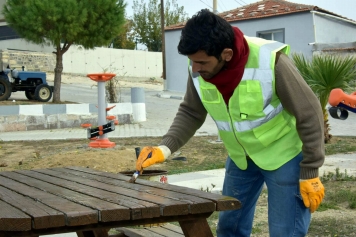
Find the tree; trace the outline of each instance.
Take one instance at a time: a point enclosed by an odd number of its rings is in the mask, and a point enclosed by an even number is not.
[[[122,49],[135,49],[136,44],[135,39],[135,34],[133,30],[132,31],[133,25],[133,24],[132,20],[126,20],[126,22],[123,28],[122,32],[119,33],[118,36],[113,39],[113,48]]]
[[[153,51],[158,52],[162,51],[162,43],[161,20],[161,15],[160,11],[161,5],[157,0],[150,0],[147,7],[144,0],[138,1],[140,0],[133,0],[133,8],[134,12],[133,19],[133,29],[140,36],[139,42],[147,46],[148,51]],[[186,21],[188,18],[183,6],[179,7],[176,0],[167,0],[165,4],[165,12],[164,16],[165,22],[165,26],[171,25]]]
[[[54,84],[53,102],[60,102],[60,96],[61,76],[63,69],[63,54],[74,44],[82,45],[86,49],[91,49],[98,45],[103,46],[107,46],[114,36],[118,35],[125,21],[124,17],[126,4],[123,0],[62,0],[58,1],[50,0],[7,0],[2,11],[8,24],[23,38],[28,41],[36,44],[47,45],[53,45],[55,50],[56,60]]]
[[[349,82],[356,79],[356,58],[351,56],[344,56],[346,57],[325,54],[313,56],[311,60],[307,60],[302,54],[292,54],[292,58],[297,68],[304,79],[319,99],[322,108],[324,119],[324,137],[325,143],[329,142],[331,136],[328,121],[328,113],[326,108],[331,90],[338,88],[345,90],[350,89]]]

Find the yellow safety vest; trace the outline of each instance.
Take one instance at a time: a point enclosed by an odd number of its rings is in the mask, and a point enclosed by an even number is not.
[[[285,110],[276,94],[275,85],[275,70],[274,72],[276,54],[279,50],[289,55],[290,46],[281,43],[258,38],[245,36],[249,46],[250,51],[242,79],[226,106],[223,97],[216,87],[216,86],[206,81],[197,73],[192,73],[192,68],[189,62],[189,71],[197,91],[203,104],[207,111],[214,120],[218,128],[219,134],[227,150],[230,157],[240,169],[247,169],[247,161],[246,156],[248,156],[261,168],[267,170],[275,170],[290,160],[301,152],[302,143],[297,133],[296,126],[295,117],[291,115]]]

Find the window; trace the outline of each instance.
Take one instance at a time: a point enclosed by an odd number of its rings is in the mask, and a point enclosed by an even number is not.
[[[0,40],[16,39],[21,37],[13,30],[13,29],[8,26],[0,26]]]
[[[286,43],[284,42],[285,40],[284,33],[284,29],[275,29],[277,30],[273,30],[263,31],[257,32],[257,37],[269,40],[279,41],[277,42]]]

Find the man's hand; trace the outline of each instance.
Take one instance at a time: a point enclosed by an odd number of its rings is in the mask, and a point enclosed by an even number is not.
[[[321,202],[324,197],[324,187],[319,178],[319,177],[316,178],[304,180],[300,180],[300,190],[304,204],[307,208],[309,208],[311,213],[313,213],[319,206]]]
[[[136,170],[140,171],[140,174],[142,174],[144,168],[148,167],[154,164],[164,162],[167,157],[171,155],[171,153],[170,149],[166,146],[162,145],[163,146],[153,147],[144,147],[141,151],[136,163]]]

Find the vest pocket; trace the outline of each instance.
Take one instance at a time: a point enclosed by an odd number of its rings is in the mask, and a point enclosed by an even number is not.
[[[201,98],[203,102],[210,103],[220,103],[220,98],[218,90],[214,88],[202,88],[201,90],[202,94],[202,98]]]
[[[291,129],[289,125],[287,119],[286,121],[283,115],[283,111],[280,113],[275,117],[269,121],[265,123],[260,126],[253,129],[253,132],[255,136],[261,143],[263,145],[266,147],[273,142],[279,139],[288,133]]]
[[[247,120],[248,118],[249,120],[248,115],[252,115],[262,111],[263,109],[263,101],[261,85],[259,81],[257,80],[245,80],[247,81],[242,81],[238,87],[239,91],[239,98],[240,112],[247,115]]]

